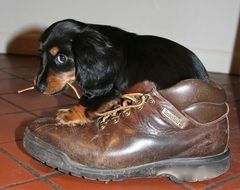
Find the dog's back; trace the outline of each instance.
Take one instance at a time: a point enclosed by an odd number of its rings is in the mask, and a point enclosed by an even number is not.
[[[109,26],[97,25],[92,25],[93,28],[97,30],[104,35],[108,37],[113,44],[114,48],[118,49],[123,57],[121,59],[121,71],[125,73],[120,73],[120,79],[121,77],[125,78],[117,81],[123,81],[129,86],[137,82],[144,80],[149,80],[155,82],[159,88],[166,88],[178,82],[178,81],[190,78],[200,79],[209,82],[209,78],[206,70],[201,62],[198,58],[193,52],[179,44],[170,40],[164,38],[153,36],[149,36],[139,35],[132,33],[113,27]]]
[[[192,52],[186,48],[174,42],[167,39],[162,38],[153,36],[136,36],[132,41],[127,39],[126,52],[127,56],[125,60],[129,63],[126,65],[132,69],[128,69],[131,73],[128,74],[133,77],[135,72],[137,80],[149,80],[153,81],[157,84],[159,88],[165,88],[170,86],[176,83],[181,80],[189,78],[194,78],[203,80],[207,82],[209,81],[208,75],[203,65],[196,55]]]

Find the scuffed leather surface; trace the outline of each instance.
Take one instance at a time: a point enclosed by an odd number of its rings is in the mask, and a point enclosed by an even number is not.
[[[228,131],[227,110],[225,102],[226,98],[224,91],[219,87],[215,85],[210,85],[198,80],[190,79],[181,82],[171,88],[165,90],[157,91],[153,84],[149,82],[143,82],[128,90],[128,92],[144,92],[152,90],[154,100],[156,104],[145,104],[142,110],[137,109],[133,109],[130,116],[121,118],[117,124],[110,124],[103,130],[99,129],[94,123],[90,125],[69,127],[64,125],[58,125],[53,118],[37,119],[29,128],[33,135],[50,144],[68,155],[73,160],[81,164],[96,168],[123,168],[174,158],[184,158],[208,156],[214,155],[223,152],[227,146],[228,136]],[[184,123],[184,127],[180,128],[169,121],[162,113],[163,108],[170,110],[175,114],[183,119]]]
[[[164,90],[161,91],[161,94],[165,97],[179,109],[181,110],[195,103],[204,102],[218,103],[222,103],[226,101],[226,95],[223,89],[219,86],[215,84],[210,85],[202,81],[198,80],[194,80],[188,79],[190,80],[185,80],[178,83],[174,86],[168,89]]]
[[[214,121],[223,116],[228,110],[228,108],[226,104],[224,103],[216,103],[203,102],[199,103],[196,103],[190,106],[183,110],[183,112],[190,116],[193,119],[198,122],[204,124]]]

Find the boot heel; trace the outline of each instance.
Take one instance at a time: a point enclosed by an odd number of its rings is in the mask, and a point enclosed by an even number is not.
[[[182,164],[179,162],[173,165],[167,169],[161,170],[161,172],[157,175],[165,173],[169,174],[169,178],[173,181],[177,183],[181,181],[194,182],[198,181],[202,181],[214,178],[219,176],[226,172],[230,167],[230,153],[229,148],[227,151],[220,155],[215,156],[202,159],[198,159],[184,160]]]

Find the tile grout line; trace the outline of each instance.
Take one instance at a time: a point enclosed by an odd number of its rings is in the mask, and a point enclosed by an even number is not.
[[[0,80],[2,81],[9,80],[18,79],[22,79],[23,81],[23,78],[15,77],[17,76],[13,75],[14,78],[4,78]],[[30,84],[30,81],[24,80],[25,82],[29,82]],[[2,72],[4,72],[3,70]],[[8,72],[7,74],[9,74]]]
[[[23,182],[17,183],[7,186],[3,187],[3,190],[4,190],[14,187],[21,185],[23,185],[37,181],[42,181],[38,178],[34,178],[36,179],[28,180]],[[57,172],[53,173],[49,175],[41,177],[43,178],[50,178],[60,176],[64,174]],[[2,190],[1,187],[0,190]]]
[[[32,83],[30,82],[33,82],[25,78],[20,77],[16,75],[6,71],[2,71],[4,72],[11,75],[15,77],[16,78],[10,78],[13,79],[20,79],[25,81],[26,82]],[[75,99],[76,101],[76,97],[75,97],[71,95],[69,95],[65,93],[61,94],[72,99]],[[5,94],[0,94],[1,95],[16,94],[14,93],[7,93]],[[8,80],[7,78],[6,80]]]
[[[0,94],[0,99],[1,99],[16,107],[22,110],[23,111],[28,113],[36,117],[37,117],[39,116],[35,114],[20,106],[8,100],[9,99],[3,98]]]
[[[36,111],[38,111],[50,109],[61,109],[61,107],[65,106],[69,107],[74,105],[76,104],[66,104],[61,106],[57,106],[44,108],[39,108],[31,110],[28,110],[16,104],[15,104],[12,102],[3,97],[2,98],[0,93],[0,99],[1,99],[7,102],[13,106],[18,107],[20,110],[21,108],[21,111],[11,112],[4,113],[0,114],[0,116],[15,114],[17,114],[26,113],[26,112],[32,115],[38,117],[42,117],[34,113]],[[13,92],[12,94],[14,94]]]
[[[22,185],[37,181],[40,179],[36,178],[35,179],[27,180],[23,182],[11,184],[11,185],[5,186],[1,189],[4,190],[11,188],[12,187],[14,187],[20,185]]]
[[[2,116],[14,114],[19,114],[24,113],[26,112],[22,110],[20,111],[13,112],[1,113],[0,116]],[[1,95],[0,94],[0,96],[1,96]],[[5,100],[4,99],[4,101],[5,101]]]
[[[208,187],[207,187],[202,190],[212,190],[223,185],[235,180],[239,178],[240,178],[240,173],[239,175],[227,178],[219,182],[213,184]]]
[[[6,67],[8,66],[4,67],[1,67],[0,70],[6,72],[3,70],[8,69],[12,69],[13,67],[17,69],[22,68],[36,68],[33,66],[15,66],[19,64],[16,64],[12,67]],[[35,65],[38,66],[40,65]],[[35,63],[34,62],[34,64],[35,64]]]
[[[21,79],[25,81],[30,82],[30,80],[28,80],[25,78],[19,76],[10,72],[3,70],[1,70],[1,71],[13,76],[14,77],[16,78],[9,78],[12,79]]]
[[[23,168],[25,169],[38,179],[39,179],[55,190],[62,190],[62,188],[56,185],[50,181],[49,182],[48,177],[43,176],[39,174],[39,173],[23,163],[16,158],[11,154],[4,149],[0,147],[0,152],[7,156],[18,164]]]

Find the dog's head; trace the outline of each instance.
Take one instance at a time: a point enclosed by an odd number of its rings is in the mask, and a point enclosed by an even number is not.
[[[40,51],[41,63],[40,70],[35,80],[35,85],[38,90],[44,94],[55,95],[62,92],[67,88],[67,84],[77,80],[81,93],[90,98],[105,94],[113,88],[118,65],[117,62],[118,52],[113,48],[111,43],[107,37],[89,25],[72,20],[65,20],[53,24],[42,34]]]

